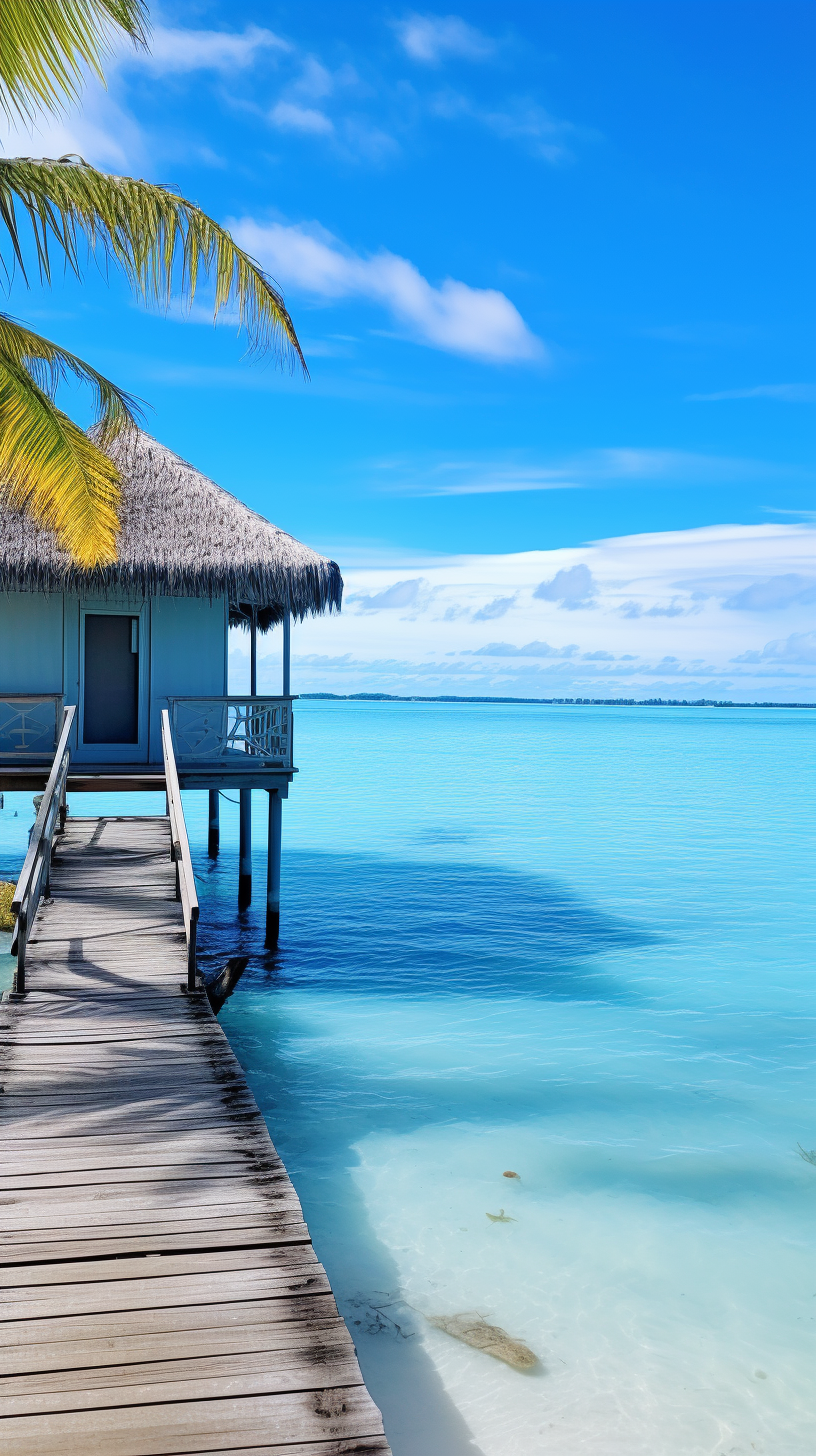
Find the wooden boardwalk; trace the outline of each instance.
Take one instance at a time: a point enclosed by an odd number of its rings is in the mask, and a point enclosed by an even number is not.
[[[69,819],[52,867],[52,900],[42,902],[29,942],[26,998],[1,1010],[0,1259],[4,1276],[0,1314],[0,1448],[5,1456],[167,1456],[171,1453],[243,1452],[245,1456],[347,1456],[388,1452],[380,1416],[364,1386],[353,1346],[310,1242],[297,1198],[225,1036],[204,997],[185,997],[186,943],[175,887],[167,818]]]

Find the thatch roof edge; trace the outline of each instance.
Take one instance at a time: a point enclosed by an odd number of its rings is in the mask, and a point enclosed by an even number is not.
[[[202,566],[196,569],[157,567],[150,563],[138,565],[117,565],[88,572],[76,567],[58,570],[41,561],[0,564],[0,591],[82,594],[98,592],[105,595],[180,596],[212,599],[226,595],[230,603],[252,602],[281,609],[273,617],[274,622],[282,619],[287,601],[292,615],[297,618],[342,608],[343,582],[339,567],[334,561],[321,558],[316,563],[281,571],[270,566],[229,569]]]

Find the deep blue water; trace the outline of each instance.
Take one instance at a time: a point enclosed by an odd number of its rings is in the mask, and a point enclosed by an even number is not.
[[[244,948],[251,966],[221,1018],[271,1126],[355,1340],[397,1456],[573,1456],[712,1456],[753,1451],[798,1456],[814,1445],[808,1342],[816,1325],[812,1240],[816,1171],[798,1152],[816,1147],[812,1070],[815,714],[791,710],[658,709],[306,702],[296,708],[296,779],[285,812],[282,936],[278,955],[262,951],[264,796],[256,795],[256,904],[240,918],[235,911],[237,806],[223,802],[221,857],[206,859],[205,795],[185,800],[200,886],[205,969]],[[542,1364],[525,1376],[450,1338],[423,1318],[474,1310],[530,1345]],[[8,796],[1,822],[6,871],[16,869],[30,818],[30,799]],[[75,812],[95,812],[111,799],[76,795]],[[126,808],[160,808],[143,796]]]

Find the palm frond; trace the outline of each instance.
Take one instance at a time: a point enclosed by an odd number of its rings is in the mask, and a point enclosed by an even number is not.
[[[123,32],[138,45],[146,44],[146,12],[143,0],[2,0],[2,20],[0,24],[0,107],[10,119],[16,115],[31,119],[41,107],[53,111],[79,94],[87,68],[103,80],[102,60],[110,52],[117,31]]]
[[[53,529],[58,539],[77,563],[86,569],[116,561],[117,504],[119,500],[118,473],[112,462],[34,381],[25,369],[0,355],[0,476],[3,496],[13,505],[25,509],[35,520]]]
[[[0,494],[8,503],[25,510],[36,521],[52,529],[75,562],[86,569],[115,562],[118,525],[119,472],[103,448],[117,435],[135,426],[136,401],[82,360],[6,316],[0,314]],[[70,376],[92,387],[99,424],[93,440],[56,405],[52,397],[58,383]]]
[[[299,341],[280,292],[255,261],[235,243],[228,231],[170,187],[99,171],[77,157],[56,160],[23,158],[0,159],[0,221],[6,226],[15,260],[25,275],[19,208],[32,227],[41,275],[50,279],[50,248],[55,242],[75,272],[80,273],[82,242],[121,268],[137,293],[148,303],[166,306],[175,292],[188,303],[194,298],[202,276],[209,276],[214,286],[214,318],[228,305],[235,306],[254,350],[271,351],[292,365],[297,361],[308,375]]]
[[[96,418],[95,438],[103,448],[123,430],[136,428],[142,413],[142,402],[119,387],[73,353],[34,332],[25,325],[4,314],[0,314],[0,357],[18,367],[23,366],[41,390],[53,398],[59,384],[71,378],[90,387],[93,395]]]

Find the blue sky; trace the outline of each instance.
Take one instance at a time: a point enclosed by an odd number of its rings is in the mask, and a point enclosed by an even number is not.
[[[50,295],[14,288],[11,308],[150,401],[149,430],[272,519],[350,567],[385,567],[418,557],[546,552],[637,533],[676,533],[725,523],[761,527],[807,521],[813,508],[814,401],[812,5],[739,0],[469,4],[453,13],[351,3],[280,5],[239,3],[153,6],[153,57],[118,54],[106,94],[91,84],[80,113],[42,124],[37,138],[6,137],[7,149],[55,155],[73,150],[102,166],[174,183],[234,230],[283,286],[309,361],[311,383],[246,360],[232,325],[212,329],[204,294],[190,316],[155,317],[138,310],[121,282],[59,283]]]

